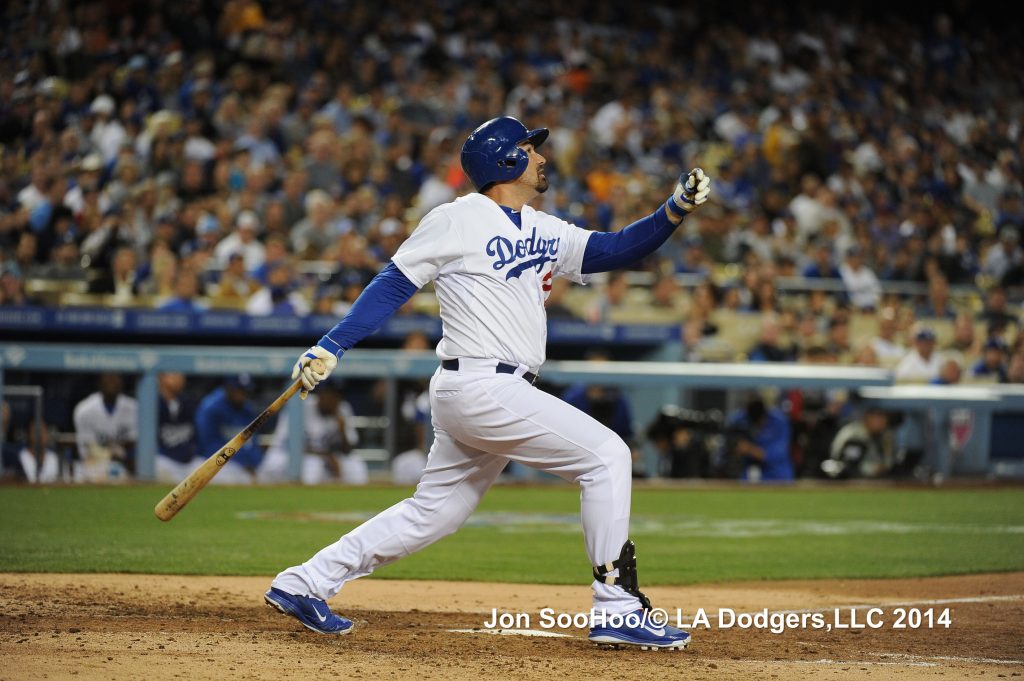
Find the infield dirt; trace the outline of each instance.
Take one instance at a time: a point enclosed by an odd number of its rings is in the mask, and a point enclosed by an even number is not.
[[[916,603],[921,608],[950,608],[952,624],[948,629],[821,631],[799,628],[779,635],[759,630],[697,628],[690,648],[680,652],[604,651],[585,641],[585,630],[559,630],[570,638],[541,638],[450,632],[454,629],[481,629],[492,610],[538,614],[546,606],[561,612],[577,612],[590,607],[586,587],[364,579],[348,585],[331,606],[357,622],[353,634],[332,638],[310,632],[262,604],[267,578],[128,575],[0,574],[0,679],[308,679],[316,677],[406,679],[524,679],[765,678],[794,679],[829,678],[911,679],[1010,678],[1024,674],[1024,573],[922,579],[755,582],[644,589],[657,605],[685,610],[731,608],[738,612],[796,610],[863,604],[881,605],[891,623],[894,603]]]

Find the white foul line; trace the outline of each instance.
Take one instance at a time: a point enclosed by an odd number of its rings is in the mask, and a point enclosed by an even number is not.
[[[933,660],[982,664],[1024,665],[1024,660],[985,658],[969,657],[947,656],[925,656],[894,653],[872,653],[877,656],[913,660]]]
[[[939,667],[939,664],[920,661],[888,662],[845,660],[837,660],[824,658],[817,660],[793,660],[789,661],[781,660],[776,660],[775,663],[784,664],[820,665],[867,666],[888,666],[911,667]]]
[[[450,633],[467,633],[478,634],[501,635],[512,635],[534,637],[545,637],[572,638],[571,635],[548,631],[529,629],[453,629],[447,631]]]

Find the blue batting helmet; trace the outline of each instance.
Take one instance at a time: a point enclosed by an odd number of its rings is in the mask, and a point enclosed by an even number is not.
[[[524,173],[528,164],[528,154],[517,145],[528,140],[537,148],[547,139],[549,132],[545,127],[529,131],[517,118],[503,116],[485,122],[470,134],[463,146],[461,153],[461,165],[479,192],[483,191],[494,183],[514,180]]]

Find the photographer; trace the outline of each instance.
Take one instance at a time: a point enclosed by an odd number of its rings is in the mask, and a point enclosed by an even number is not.
[[[720,438],[722,422],[721,412],[716,411],[704,412],[680,408],[674,405],[666,405],[649,425],[645,434],[660,454],[660,472],[662,476],[674,478],[702,478],[711,477],[713,444],[715,438]]]
[[[785,481],[794,479],[794,471],[790,456],[790,425],[785,415],[777,408],[768,408],[760,395],[749,398],[744,409],[736,413],[730,418],[727,433],[727,453],[731,462],[740,464],[742,470],[740,474],[741,479],[752,481]]]
[[[877,478],[889,474],[898,464],[898,457],[895,434],[890,427],[888,414],[879,407],[868,406],[861,418],[846,425],[840,429],[831,445],[830,457],[821,462],[821,469],[829,478]]]

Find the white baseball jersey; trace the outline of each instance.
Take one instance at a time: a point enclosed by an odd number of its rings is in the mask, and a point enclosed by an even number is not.
[[[340,400],[336,414],[322,415],[318,408],[318,395],[312,394],[303,404],[304,415],[303,420],[306,448],[315,452],[332,451],[341,454],[341,434],[337,419],[338,415],[345,420],[345,435],[349,448],[355,447],[359,440],[358,432],[353,424],[354,412],[348,401]],[[287,452],[288,448],[288,421],[286,416],[278,420],[271,447]]]
[[[518,228],[493,200],[474,192],[431,210],[392,258],[397,268],[418,288],[434,280],[444,334],[436,350],[441,359],[472,358],[497,359],[537,371],[544,361],[547,329],[544,303],[550,291],[552,277],[563,277],[582,284],[589,278],[581,273],[584,250],[591,232],[524,205],[522,212],[522,229]]]
[[[75,407],[73,417],[76,433],[76,440],[80,451],[83,455],[92,443],[104,446],[133,444],[137,439],[138,408],[136,399],[126,395],[118,395],[113,410],[108,411],[103,401],[101,393],[97,392],[88,396]]]
[[[341,416],[345,421],[345,436],[350,450],[358,444],[359,436],[354,424],[354,411],[347,401],[342,400],[339,404],[336,414],[322,415],[317,407],[319,397],[313,393],[304,403],[304,429],[306,450],[317,452],[334,452],[340,468],[342,481],[348,484],[366,484],[368,480],[368,468],[364,460],[355,455],[342,456],[341,435],[337,417]],[[259,468],[258,479],[260,483],[278,483],[288,481],[288,421],[286,417],[279,419],[271,445]],[[302,459],[301,480],[306,485],[329,483],[331,479],[321,455],[306,454]]]

